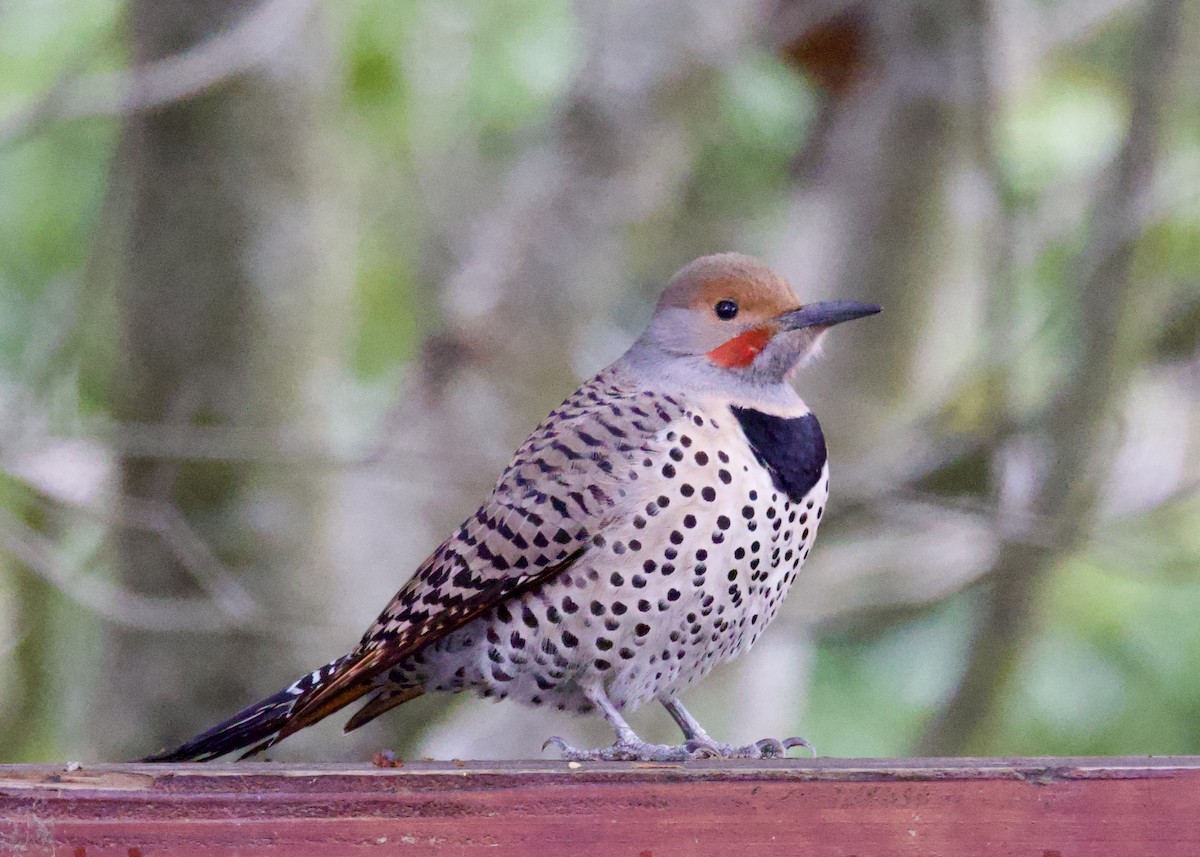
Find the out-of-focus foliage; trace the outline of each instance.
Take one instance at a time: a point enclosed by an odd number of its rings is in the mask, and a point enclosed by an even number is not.
[[[259,342],[265,352],[305,361],[295,405],[318,427],[191,422],[122,433],[109,396],[131,328],[117,322],[124,255],[145,249],[122,231],[137,157],[120,151],[127,121],[112,74],[130,66],[139,5],[106,0],[0,3],[0,683],[0,761],[131,755],[95,704],[107,669],[150,669],[105,659],[111,629],[163,628],[181,603],[125,589],[115,535],[131,527],[160,533],[196,571],[195,593],[216,605],[209,640],[244,634],[294,648],[294,662],[247,663],[238,684],[267,694],[348,645],[438,539],[466,514],[542,411],[630,343],[665,277],[698,253],[738,248],[775,262],[804,295],[884,300],[876,329],[830,338],[829,359],[800,377],[800,390],[827,426],[835,476],[829,522],[783,617],[754,652],[690,694],[712,731],[751,740],[759,728],[803,734],[835,755],[1165,753],[1200,753],[1200,387],[1200,88],[1200,8],[1171,2],[833,3],[823,17],[803,3],[664,3],[654,12],[554,0],[246,2],[235,11],[277,14],[280,32],[303,28],[316,49],[299,59],[284,46],[178,100],[236,104],[244,79],[315,80],[312,114],[290,117],[314,164],[295,199],[263,194],[255,216],[305,222],[329,285],[311,304],[312,341]],[[246,505],[260,551],[248,556],[199,536],[209,524],[156,506],[140,517],[114,501],[130,459],[220,466],[221,479],[320,487],[320,541],[311,560],[333,600],[317,614],[255,587],[301,537],[269,499]],[[357,759],[379,742],[420,754],[533,754],[554,719],[481,703],[420,702],[354,741],[330,728],[278,755]],[[810,38],[832,15],[860,40],[839,43],[856,64],[846,86],[822,87]],[[1055,487],[1038,484],[1075,446],[1088,452],[1069,479],[1096,483],[1094,496],[1051,502]],[[1161,81],[1139,47],[1152,27],[1168,28]],[[1122,151],[1132,144],[1150,174],[1121,191]],[[1113,359],[1090,402],[1060,405]],[[1103,289],[1121,296],[1112,325],[1092,299]],[[635,720],[651,737],[671,738],[657,712]],[[203,725],[183,710],[167,729],[181,738]],[[972,692],[966,673],[991,681],[995,695]],[[285,261],[264,252],[248,267],[267,271]],[[1112,344],[1087,351],[1088,337],[1106,329]],[[266,300],[287,304],[292,293],[275,285]],[[977,662],[996,638],[997,664]]]

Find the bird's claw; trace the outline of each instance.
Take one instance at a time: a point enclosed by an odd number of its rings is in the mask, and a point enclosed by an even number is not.
[[[684,745],[694,759],[703,759],[724,758],[767,759],[786,758],[789,750],[797,746],[807,748],[815,757],[816,751],[812,744],[804,738],[790,737],[782,740],[770,738],[760,740],[752,744],[740,747],[722,743],[691,740]]]
[[[569,745],[560,736],[552,736],[543,743],[543,751],[552,746],[558,747],[562,759],[569,761],[682,761],[693,757],[685,746],[679,746],[619,741],[610,747],[584,750]]]
[[[767,759],[774,758],[787,758],[789,750],[795,747],[802,747],[810,751],[813,757],[817,755],[815,747],[811,742],[801,737],[793,736],[782,740],[770,738],[760,740],[746,749],[757,749],[759,758]]]
[[[610,747],[585,750],[576,748],[568,744],[560,736],[551,736],[542,745],[543,751],[552,746],[557,747],[563,759],[569,761],[675,761],[717,759],[771,759],[786,758],[789,750],[795,747],[804,747],[816,755],[815,748],[808,740],[798,737],[790,737],[782,740],[769,738],[741,747],[721,743],[692,739],[679,746],[619,741]]]
[[[684,747],[691,755],[695,759],[713,759],[722,758],[721,745],[714,744],[693,739],[685,742]]]
[[[786,755],[786,750],[781,740],[770,738],[765,738],[754,743],[752,747],[757,749],[759,758],[767,759],[772,758],[779,758]]]
[[[786,751],[795,747],[802,747],[808,750],[814,759],[818,754],[814,744],[806,739],[797,736],[793,736],[783,740],[782,744],[786,755]]]
[[[759,740],[751,747],[759,749],[759,758],[767,759],[772,758],[786,758],[789,750],[795,747],[802,747],[810,751],[814,758],[817,754],[814,745],[805,738],[794,736],[781,740],[771,738]]]

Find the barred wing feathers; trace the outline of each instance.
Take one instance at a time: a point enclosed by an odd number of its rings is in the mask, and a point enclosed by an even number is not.
[[[626,495],[636,489],[636,468],[647,456],[658,459],[667,427],[687,415],[684,406],[672,397],[641,391],[619,377],[617,370],[609,369],[594,377],[547,417],[519,449],[486,502],[422,564],[366,632],[355,650],[172,751],[151,757],[155,761],[206,759],[251,746],[250,752],[261,750],[380,688],[380,677],[400,662],[501,603],[519,596],[585,558],[593,538],[632,506]],[[349,724],[352,728],[415,694],[408,694],[390,702],[378,696]]]

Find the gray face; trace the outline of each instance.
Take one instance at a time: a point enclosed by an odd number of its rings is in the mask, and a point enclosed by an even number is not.
[[[730,385],[761,389],[781,385],[816,353],[821,336],[831,325],[878,312],[879,307],[846,301],[825,302],[802,305],[786,281],[755,260],[736,254],[725,254],[699,259],[679,272],[665,290],[649,328],[631,350],[627,359],[684,386],[728,389]]]

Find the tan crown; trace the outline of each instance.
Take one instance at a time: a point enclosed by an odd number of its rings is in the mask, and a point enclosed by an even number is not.
[[[658,303],[658,309],[683,308],[712,313],[715,305],[724,298],[734,300],[739,306],[738,322],[742,324],[769,319],[800,306],[800,302],[788,282],[756,259],[737,253],[723,253],[697,259],[678,272],[665,289]]]

